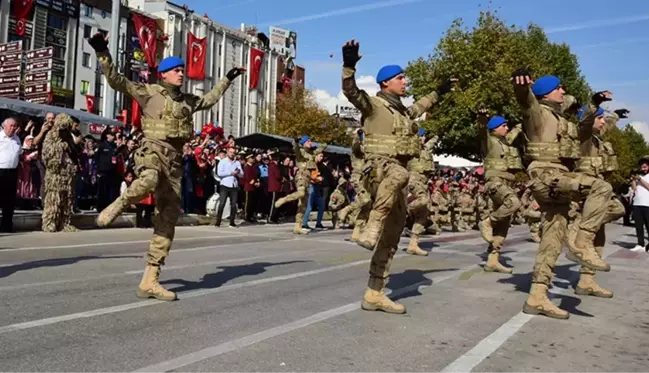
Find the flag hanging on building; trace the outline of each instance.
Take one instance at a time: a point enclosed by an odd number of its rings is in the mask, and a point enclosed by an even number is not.
[[[146,58],[148,66],[153,68],[157,65],[156,58],[157,25],[154,19],[145,16],[134,12],[132,12],[132,18],[139,41]]]
[[[207,47],[207,38],[198,38],[190,32],[188,33],[187,50],[187,61],[186,76],[190,79],[201,80],[205,80],[205,67]]]
[[[88,113],[95,113],[95,96],[93,95],[87,95],[85,96],[86,102],[86,108]]]
[[[140,106],[137,100],[133,99],[132,98],[131,107],[131,117],[132,115],[131,121],[131,125],[135,128],[141,128],[141,113]]]
[[[17,35],[21,36],[25,33],[26,19],[30,12],[32,8],[34,0],[12,0],[12,8],[11,15],[15,18],[16,22],[15,30]]]
[[[250,74],[249,89],[256,89],[259,81],[264,55],[264,51],[254,48],[250,48]]]

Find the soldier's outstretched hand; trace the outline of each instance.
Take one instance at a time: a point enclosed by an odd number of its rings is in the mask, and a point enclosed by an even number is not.
[[[516,85],[524,86],[528,86],[532,84],[533,80],[531,79],[529,70],[526,68],[520,68],[513,72],[511,78],[512,82]]]
[[[105,52],[108,48],[108,35],[104,36],[102,33],[98,32],[97,33],[92,36],[92,37],[88,39],[88,41],[91,46],[95,51],[96,52]]]
[[[228,72],[226,75],[227,78],[231,81],[233,81],[244,72],[246,71],[246,68],[244,67],[235,67],[228,71]]]
[[[480,108],[479,110],[478,108],[477,114],[478,116],[487,117],[489,116],[489,109],[484,108]]]
[[[615,112],[619,117],[619,118],[623,119],[628,118],[628,114],[631,112],[629,110],[622,108],[624,109],[620,109],[614,110],[614,114]]]
[[[457,84],[459,80],[455,78],[450,78],[438,86],[437,91],[438,95],[442,96],[452,91],[458,90],[457,89]]]
[[[359,48],[360,44],[353,39],[348,41],[344,44],[342,48],[343,62],[343,66],[348,67],[355,68],[356,64],[362,57],[359,53]]]
[[[612,100],[612,92],[608,91],[599,91],[601,92],[597,92],[592,96],[592,100],[595,105],[599,107],[603,102]]]

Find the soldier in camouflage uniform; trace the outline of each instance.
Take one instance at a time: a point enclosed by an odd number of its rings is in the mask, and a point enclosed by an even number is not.
[[[339,219],[342,221],[346,220],[348,216],[354,217],[354,228],[351,238],[351,242],[356,242],[360,237],[371,209],[371,197],[366,188],[367,179],[367,175],[365,174],[366,166],[364,158],[363,143],[364,134],[362,129],[358,129],[353,139],[350,156],[352,165],[352,172],[350,181],[354,189],[356,196],[353,202],[341,210],[338,214]]]
[[[78,161],[75,151],[75,145],[71,135],[72,118],[66,114],[60,114],[55,118],[53,127],[47,133],[43,144],[42,159],[46,170],[44,184],[44,197],[42,221],[42,230],[45,232],[74,231],[78,230],[71,223],[71,219],[75,197],[74,190],[75,175],[77,171]]]
[[[121,196],[101,212],[97,219],[97,225],[101,227],[108,225],[116,219],[128,205],[137,203],[151,193],[155,193],[156,205],[156,216],[153,235],[147,256],[147,264],[140,284],[135,294],[139,297],[171,301],[176,299],[176,294],[163,288],[159,283],[160,268],[164,263],[172,244],[175,232],[175,225],[180,214],[180,204],[181,180],[183,172],[183,145],[194,136],[193,114],[198,111],[207,110],[216,104],[234,79],[244,72],[246,68],[233,68],[226,75],[210,92],[201,97],[190,94],[182,93],[181,88],[184,77],[184,63],[179,57],[167,57],[160,62],[158,70],[163,79],[157,84],[147,84],[130,81],[118,72],[108,51],[108,42],[101,33],[97,33],[88,41],[96,52],[98,61],[108,84],[114,89],[130,96],[139,103],[142,109],[142,131],[144,135],[143,145],[135,152],[135,171],[137,177]]]
[[[485,190],[493,205],[493,211],[480,222],[480,231],[483,239],[490,244],[488,260],[483,270],[489,272],[512,273],[512,268],[506,268],[499,261],[499,256],[515,213],[520,209],[521,203],[516,192],[512,187],[515,177],[515,172],[523,169],[522,161],[517,148],[513,145],[515,140],[522,131],[521,124],[509,130],[507,122],[502,116],[494,116],[489,119],[487,110],[481,110],[478,114],[478,126],[480,133],[486,180]]]
[[[541,220],[542,216],[540,211],[539,204],[535,200],[531,190],[532,189],[526,188],[521,198],[521,201],[525,209],[524,216],[529,227],[531,238],[535,243],[540,243],[541,239],[540,232],[541,224]]]
[[[332,214],[332,225],[335,230],[337,223],[343,224],[344,220],[339,217],[340,210],[345,206],[349,204],[346,187],[347,189],[348,181],[344,177],[340,177],[336,189],[332,193],[329,199],[329,204],[328,206],[329,210]]]
[[[595,270],[610,271],[610,266],[599,257],[593,245],[596,233],[600,228],[606,213],[606,205],[612,195],[612,188],[609,184],[599,179],[580,173],[575,173],[577,162],[580,158],[580,144],[576,125],[565,118],[561,107],[565,92],[559,79],[553,76],[541,77],[532,83],[529,72],[525,69],[520,69],[511,74],[517,100],[523,112],[523,126],[527,139],[526,156],[531,161],[527,170],[531,180],[530,187],[544,217],[543,232],[533,272],[530,294],[523,307],[523,312],[531,314],[542,314],[550,317],[565,319],[569,317],[569,313],[555,306],[547,297],[547,290],[553,274],[553,270],[566,238],[570,201],[585,201],[581,221],[575,239],[569,245],[570,259]]]
[[[453,182],[451,185],[452,190],[454,210],[453,219],[453,230],[457,232],[463,232],[471,229],[471,218],[475,213],[475,202],[473,197],[470,192],[468,184]]]
[[[353,40],[345,44],[342,51],[344,63],[342,81],[342,90],[346,97],[362,114],[365,134],[364,139],[365,160],[371,164],[369,184],[373,199],[366,226],[357,243],[368,250],[373,250],[368,286],[361,305],[364,310],[380,310],[392,313],[406,313],[405,307],[392,301],[383,293],[392,260],[397,248],[407,217],[406,192],[409,176],[406,168],[409,160],[420,155],[420,141],[417,135],[418,127],[414,121],[439,100],[440,95],[450,91],[450,81],[445,84],[437,91],[425,96],[408,108],[403,105],[400,98],[405,94],[406,86],[405,76],[399,66],[392,65],[381,68],[376,79],[381,88],[377,95],[372,97],[357,87],[355,77],[355,67],[360,57],[358,44]]]
[[[419,246],[419,240],[422,233],[424,233],[428,218],[428,212],[430,201],[430,195],[428,187],[428,181],[431,173],[434,172],[433,148],[437,140],[436,138],[426,139],[426,134],[424,129],[419,129],[419,135],[421,142],[421,146],[420,155],[408,162],[409,180],[408,186],[409,192],[414,198],[408,205],[408,210],[413,219],[412,231],[407,251],[410,255],[427,256],[429,252],[422,250]]]
[[[275,202],[275,208],[279,208],[286,203],[298,200],[297,213],[295,219],[294,234],[308,234],[308,230],[303,229],[302,225],[305,211],[308,203],[310,182],[311,178],[311,172],[317,168],[315,160],[315,155],[324,151],[327,145],[323,144],[316,149],[312,147],[312,143],[309,136],[304,135],[294,142],[294,151],[298,171],[295,177],[296,191],[286,196],[279,199]]]
[[[606,130],[615,127],[620,117],[626,118],[629,110],[623,109],[616,110],[612,116],[605,118],[604,110],[599,106],[602,102],[610,100],[611,92],[605,91],[593,95],[591,105],[583,107],[578,113],[579,125],[579,133],[581,144],[581,159],[578,166],[578,170],[587,175],[603,179],[612,172],[618,169],[617,157],[610,143],[602,141],[602,137]],[[594,243],[595,251],[602,258],[605,242],[605,225],[624,216],[625,210],[623,205],[616,196],[612,196],[606,207],[606,213],[601,226],[595,237]],[[575,289],[575,293],[579,295],[590,295],[605,298],[613,298],[613,292],[599,286],[595,280],[595,271],[583,265],[580,270],[580,279]],[[576,204],[569,228],[568,240],[574,240],[577,234],[579,225],[582,219],[582,204]]]
[[[446,186],[443,178],[436,181],[434,190],[431,197],[431,202],[434,213],[432,220],[437,224],[440,230],[444,226],[450,225],[452,216],[450,202],[451,201],[449,193],[444,189]]]

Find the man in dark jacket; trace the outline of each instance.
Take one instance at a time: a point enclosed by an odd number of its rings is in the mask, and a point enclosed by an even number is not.
[[[258,189],[260,185],[259,176],[259,168],[255,163],[255,159],[252,153],[246,157],[246,163],[243,172],[243,187],[245,195],[244,214],[244,218],[247,222],[254,223],[256,222],[255,215],[257,203],[256,202]]]
[[[282,197],[282,180],[283,180],[280,168],[272,152],[268,154],[269,161],[268,166],[268,191],[270,203],[270,208],[267,222],[275,224],[278,223],[277,217],[278,213],[278,209],[274,207],[275,202],[278,198]]]

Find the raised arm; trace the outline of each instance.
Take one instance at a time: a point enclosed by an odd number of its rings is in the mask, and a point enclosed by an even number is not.
[[[518,123],[520,124],[515,125],[507,134],[505,138],[508,144],[511,145],[515,142],[518,137],[522,132],[522,124]]]
[[[434,105],[441,100],[443,96],[452,90],[454,85],[457,81],[457,79],[453,78],[449,79],[436,88],[436,90],[423,97],[416,102],[408,108],[408,112],[411,119],[415,119],[419,117],[427,111]]]
[[[137,82],[132,82],[123,75],[118,72],[113,62],[112,57],[108,50],[108,42],[101,33],[96,33],[89,41],[90,44],[96,52],[97,59],[109,86],[117,91],[127,94],[139,102],[143,102],[152,95],[146,84]]]
[[[528,136],[534,134],[541,132],[542,123],[541,114],[541,109],[537,99],[531,90],[531,86],[533,82],[527,69],[518,69],[512,73],[512,81],[514,85],[514,90],[516,99],[521,109],[523,116],[523,127]]]
[[[361,113],[364,117],[371,116],[373,109],[369,96],[365,91],[358,88],[355,80],[356,64],[362,57],[359,53],[359,44],[353,40],[346,42],[342,48],[343,60],[342,83],[342,91],[345,96]]]
[[[236,67],[231,69],[221,81],[209,92],[197,100],[194,110],[196,111],[205,110],[209,109],[217,103],[233,81],[247,69],[240,67]]]

